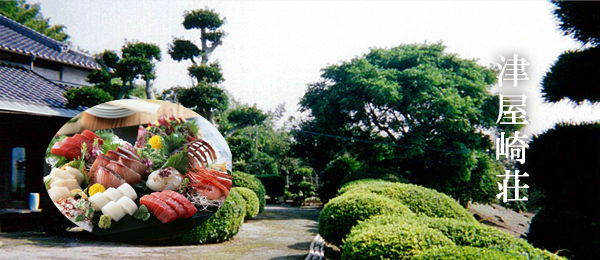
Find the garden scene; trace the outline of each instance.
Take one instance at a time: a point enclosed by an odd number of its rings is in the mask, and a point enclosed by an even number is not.
[[[155,42],[126,38],[118,48],[107,47],[100,51],[87,51],[78,46],[77,55],[89,58],[89,64],[65,65],[59,58],[40,55],[24,58],[15,47],[34,44],[62,46],[70,52],[77,43],[69,34],[69,24],[55,24],[45,14],[47,3],[20,0],[0,2],[0,100],[32,105],[16,98],[16,85],[29,79],[16,76],[15,71],[27,71],[55,86],[63,101],[54,101],[52,107],[79,112],[103,103],[121,99],[143,99],[168,101],[193,110],[215,126],[228,143],[233,158],[232,189],[218,211],[204,223],[188,231],[168,237],[130,242],[113,241],[85,232],[72,232],[73,223],[61,214],[46,195],[39,164],[30,153],[38,147],[42,154],[53,136],[40,137],[39,144],[8,143],[2,150],[24,145],[19,177],[10,174],[12,161],[0,164],[3,174],[0,222],[0,258],[12,259],[73,258],[104,259],[124,258],[207,259],[399,259],[403,260],[448,259],[600,259],[600,164],[600,127],[597,116],[600,91],[597,86],[600,61],[600,2],[545,1],[548,26],[555,27],[555,34],[576,46],[553,56],[538,79],[532,74],[516,88],[518,65],[513,68],[515,86],[502,76],[514,53],[493,53],[497,63],[485,64],[478,58],[466,58],[445,40],[373,45],[338,60],[321,62],[317,81],[303,82],[304,89],[294,104],[287,104],[283,99],[294,91],[282,84],[277,91],[260,93],[266,99],[276,99],[278,103],[270,108],[249,103],[242,92],[230,89],[228,82],[238,80],[223,58],[229,39],[236,39],[227,26],[244,20],[202,3],[174,14],[179,23],[164,25],[174,31],[169,41]],[[525,101],[559,109],[569,106],[571,117],[557,117],[544,130],[532,131],[528,124],[545,108],[525,108]],[[26,208],[25,196],[30,192],[41,192],[40,213],[16,214],[14,209]],[[161,85],[161,80],[170,76],[160,67],[170,61],[185,77],[181,84]],[[81,83],[65,83],[63,66],[80,67]],[[70,117],[52,115],[43,127],[54,134]],[[17,111],[0,102],[2,121],[9,121]],[[60,80],[48,77],[53,65],[62,67]],[[286,71],[263,72],[265,78],[270,74],[295,74],[295,67]],[[507,99],[524,93],[520,107]],[[545,65],[528,58],[530,67]],[[4,124],[1,129],[8,135],[10,126]],[[584,120],[575,113],[592,115]]]

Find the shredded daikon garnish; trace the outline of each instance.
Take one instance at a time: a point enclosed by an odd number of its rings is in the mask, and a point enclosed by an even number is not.
[[[202,194],[198,192],[192,191],[188,191],[185,195],[188,200],[195,206],[199,208],[200,211],[209,211],[207,207],[214,206],[220,208],[224,201],[224,199],[213,200],[209,200]]]

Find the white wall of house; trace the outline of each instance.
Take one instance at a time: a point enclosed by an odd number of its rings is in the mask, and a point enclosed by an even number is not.
[[[35,67],[35,63],[33,71],[45,78],[49,80],[60,80],[60,72],[59,70],[47,69],[48,68]]]
[[[62,77],[62,81],[67,83],[71,83],[79,85],[89,85],[89,83],[85,80],[87,80],[87,76],[90,72],[84,70],[68,67],[63,67],[62,73],[63,73]]]

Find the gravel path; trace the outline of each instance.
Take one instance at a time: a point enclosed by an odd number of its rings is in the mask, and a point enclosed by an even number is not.
[[[74,234],[63,237],[53,236],[37,233],[0,233],[0,259],[6,259],[139,259],[143,258],[178,259],[216,259],[220,260],[235,259],[269,259],[273,260],[292,259],[305,259],[309,251],[310,242],[318,232],[318,221],[319,209],[301,208],[295,208],[284,206],[275,206],[267,205],[264,212],[259,215],[254,219],[245,222],[240,232],[233,240],[218,244],[191,246],[163,247],[155,247],[89,240],[89,234]]]

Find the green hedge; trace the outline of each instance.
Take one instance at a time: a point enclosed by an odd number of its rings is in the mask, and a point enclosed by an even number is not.
[[[338,195],[353,193],[372,193],[382,195],[399,201],[405,205],[415,213],[421,215],[432,217],[450,218],[473,222],[477,222],[473,216],[455,200],[444,194],[421,186],[410,184],[398,183],[376,180],[361,180],[349,183],[339,190]]]
[[[453,242],[439,231],[422,225],[398,221],[389,223],[384,225],[367,220],[354,227],[344,241],[342,249],[342,259],[352,260],[389,259],[408,260],[424,251],[428,249],[454,246]]]
[[[238,171],[234,171],[233,174],[232,187],[244,187],[254,191],[258,198],[260,203],[259,206],[259,213],[263,211],[266,203],[265,198],[266,191],[261,181],[254,175]]]
[[[235,187],[231,189],[234,190],[243,197],[246,203],[246,212],[245,219],[251,219],[258,215],[259,209],[259,200],[255,192],[247,188],[241,187]]]
[[[365,220],[373,216],[386,213],[405,215],[414,215],[408,208],[401,203],[385,197],[374,194],[350,194],[334,198],[327,203],[321,212],[319,218],[319,234],[328,242],[337,245],[342,245],[342,240],[349,234],[352,227],[356,225],[358,221]]]
[[[238,233],[243,223],[246,212],[246,204],[244,198],[233,189],[218,211],[205,222],[177,238],[173,239],[174,244],[197,244],[218,243],[229,240]]]
[[[386,168],[373,166],[369,167],[365,167],[349,173],[342,181],[342,188],[345,184],[359,180],[372,179],[379,179],[392,182],[407,182],[407,180],[399,173],[397,171]]]
[[[510,253],[491,248],[481,248],[465,246],[453,246],[427,250],[411,259],[413,260],[473,260],[477,259],[494,260],[530,260],[525,255],[521,255],[517,253]]]
[[[269,174],[267,175],[256,175],[257,178],[261,181],[265,188],[266,192],[266,194],[272,198],[279,197],[284,195],[286,182],[284,177],[280,175]]]

